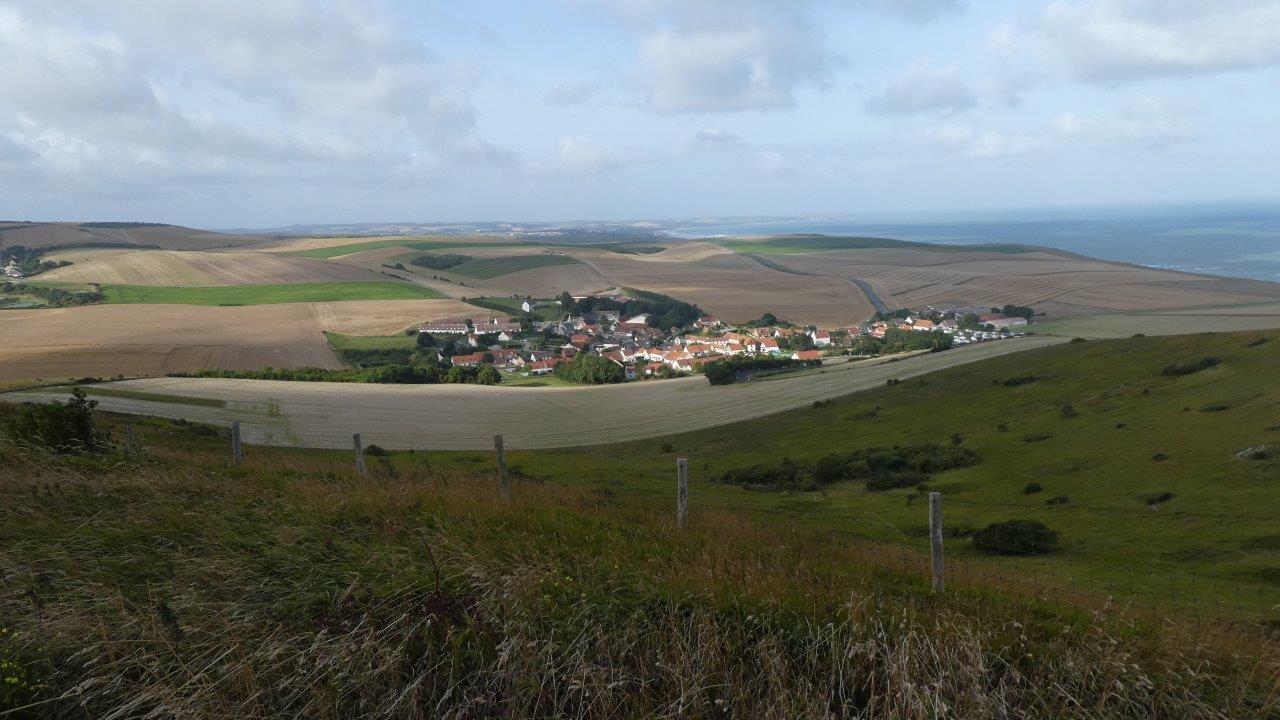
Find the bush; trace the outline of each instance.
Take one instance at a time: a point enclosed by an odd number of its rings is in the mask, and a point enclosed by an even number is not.
[[[1034,494],[1042,492],[1043,488],[1041,484],[1036,482],[1030,482],[1024,486],[1023,494]]]
[[[1166,491],[1146,498],[1146,504],[1150,506],[1155,506],[1173,499],[1174,494]]]
[[[1039,379],[1033,375],[1027,375],[1025,376],[1012,377],[1004,380],[1001,384],[1007,387],[1016,387],[1033,383]]]
[[[1070,500],[1068,496],[1055,496],[1046,501],[1046,505],[1053,506],[1059,506],[1069,504]]]
[[[1160,462],[1167,460],[1169,457],[1168,455],[1162,452],[1158,452],[1152,456],[1153,461]]]
[[[1181,376],[1188,375],[1208,369],[1217,366],[1221,362],[1220,358],[1208,356],[1196,360],[1179,363],[1174,363],[1167,366],[1162,370],[1162,375],[1169,376]]]
[[[993,523],[973,536],[973,544],[977,549],[991,554],[1010,555],[1043,555],[1052,552],[1057,543],[1058,534],[1036,520],[1010,520],[1000,523]]]
[[[570,382],[595,385],[621,383],[625,378],[624,369],[617,363],[597,355],[582,353],[571,361],[557,365],[553,373],[558,377]]]
[[[1257,347],[1265,344],[1270,341],[1270,337],[1263,336],[1255,339],[1247,344],[1245,347]]]
[[[925,485],[933,473],[976,464],[977,456],[969,450],[961,447],[926,444],[918,446],[865,449],[843,454],[830,454],[812,463],[800,464],[786,458],[774,466],[759,465],[727,471],[721,478],[723,482],[737,485],[781,489],[816,488],[847,480],[864,480],[868,490],[879,491]]]
[[[1065,403],[1060,409],[1060,414],[1065,418],[1074,418],[1078,414],[1071,403]]]
[[[64,402],[54,401],[49,403],[27,405],[17,409],[5,422],[5,431],[14,441],[38,445],[62,454],[75,454],[96,452],[102,449],[108,440],[107,433],[94,429],[92,411],[99,403],[95,400],[88,400],[84,391],[77,386],[72,392],[72,398]]]
[[[370,444],[364,448],[364,454],[368,456],[388,456],[390,452],[376,444]]]

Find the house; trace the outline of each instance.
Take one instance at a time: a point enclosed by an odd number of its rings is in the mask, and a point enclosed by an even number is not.
[[[570,344],[574,347],[580,349],[585,349],[589,347],[592,340],[591,336],[584,334],[575,334],[570,337]]]
[[[507,331],[502,331],[497,334],[497,339],[502,342],[509,342],[515,339],[515,334]]]
[[[780,352],[780,344],[776,339],[770,338],[765,338],[757,341],[757,352],[762,353],[768,353],[775,354]]]
[[[523,312],[530,313],[534,312],[535,308],[534,303],[530,300],[524,300],[521,304],[520,308]]]
[[[514,321],[510,318],[503,317],[501,318],[494,318],[487,320],[474,320],[473,324],[476,332],[480,334],[494,334],[505,331],[510,333],[519,332],[520,328],[520,323]]]
[[[998,329],[1014,327],[1026,326],[1029,322],[1023,317],[1005,317],[987,322]]]
[[[3,269],[3,275],[10,278],[18,279],[22,279],[24,276],[15,259],[11,258],[9,262]]]
[[[831,339],[830,332],[825,330],[815,330],[810,335],[816,347],[825,347],[831,345]]]
[[[721,325],[720,321],[716,318],[711,316],[706,316],[700,317],[695,321],[695,326],[701,328],[713,328]]]
[[[465,355],[456,355],[452,357],[452,365],[460,367],[474,367],[486,362],[485,357],[486,353],[474,353]]]
[[[621,325],[628,326],[641,327],[649,325],[648,324],[650,316],[646,313],[642,313],[642,314],[627,318],[620,321]]]
[[[913,324],[912,329],[916,331],[933,331],[938,326],[931,320],[922,318],[919,319]]]
[[[821,359],[822,353],[816,350],[807,350],[794,352],[791,357],[792,360],[805,361],[816,361]]]
[[[528,365],[528,370],[531,375],[544,375],[553,372],[556,366],[563,362],[568,361],[564,358],[558,357],[554,357],[549,359],[537,361]]]
[[[419,328],[419,333],[436,334],[467,334],[470,330],[467,322],[459,320],[446,320],[422,324]]]

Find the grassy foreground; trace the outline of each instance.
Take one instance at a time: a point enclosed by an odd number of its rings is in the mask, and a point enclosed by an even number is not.
[[[347,462],[305,452],[251,453],[243,468],[227,467],[224,441],[189,425],[142,421],[147,455],[69,461],[0,443],[0,711],[11,717],[545,717],[1244,718],[1273,716],[1277,706],[1277,656],[1258,636],[1222,625],[1140,621],[1030,596],[998,582],[935,596],[928,592],[919,555],[799,526],[695,509],[689,530],[674,528],[667,505],[577,486],[521,480],[514,504],[501,503],[488,473],[400,471],[371,457],[372,480],[356,479]]]
[[[333,282],[197,287],[122,285],[103,285],[103,292],[107,303],[139,304],[246,305],[357,300],[440,299],[445,296],[428,287],[407,283],[387,281],[354,281],[350,282]]]

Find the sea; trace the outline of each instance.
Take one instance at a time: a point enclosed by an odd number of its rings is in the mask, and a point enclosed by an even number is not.
[[[666,228],[670,234],[689,238],[710,236],[808,234],[873,236],[945,244],[1011,243],[1044,246],[1091,257],[1179,271],[1280,282],[1280,203],[1269,205],[1196,205],[996,211],[902,216],[882,215],[709,219]]]

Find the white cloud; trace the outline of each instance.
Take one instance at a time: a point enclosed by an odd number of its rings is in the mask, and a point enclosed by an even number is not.
[[[933,113],[952,113],[970,109],[977,105],[977,97],[962,79],[954,68],[940,67],[925,59],[916,62],[905,75],[869,99],[866,104],[867,111],[884,115],[909,115]]]
[[[1272,0],[1066,0],[1050,3],[1044,14],[1043,33],[1061,50],[1072,74],[1089,82],[1114,83],[1150,77],[1192,74],[1265,67],[1280,63],[1280,4]]]
[[[757,153],[756,159],[759,166],[764,171],[777,175],[788,175],[795,174],[796,168],[790,159],[781,153],[773,150],[764,150]]]
[[[1093,114],[1064,113],[1054,118],[1053,125],[1058,133],[1067,138],[1084,142],[1128,148],[1165,149],[1187,143],[1195,139],[1196,133],[1193,125],[1183,114],[1172,110],[1163,104],[1146,99],[1124,114],[1112,116]]]
[[[597,175],[618,169],[625,164],[626,159],[620,151],[600,144],[591,135],[582,135],[561,137],[558,142],[557,151],[553,157],[531,160],[524,168],[526,173],[532,175],[552,175],[556,174],[577,175]]]
[[[547,89],[544,93],[544,101],[547,105],[556,106],[570,106],[584,103],[596,97],[601,91],[600,85],[592,81],[578,81],[576,82],[564,82]]]
[[[941,150],[977,160],[992,160],[1029,153],[1040,148],[1041,143],[1032,138],[995,131],[980,131],[967,124],[948,123],[933,128],[927,136],[931,144]]]
[[[682,146],[686,151],[720,151],[739,147],[743,145],[743,139],[735,134],[722,129],[701,129],[692,133],[683,141]]]

